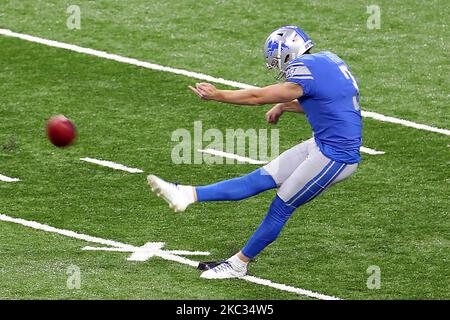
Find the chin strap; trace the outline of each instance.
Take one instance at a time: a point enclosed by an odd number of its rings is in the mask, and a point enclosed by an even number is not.
[[[278,69],[281,70],[281,47],[282,45],[280,40],[278,43],[277,55]]]
[[[281,70],[280,71],[276,77],[276,80],[281,80],[281,79],[285,78],[285,72]]]

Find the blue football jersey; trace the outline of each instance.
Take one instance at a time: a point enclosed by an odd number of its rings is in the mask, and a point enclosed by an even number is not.
[[[350,164],[359,162],[361,158],[359,150],[362,142],[362,125],[361,112],[359,104],[359,92],[358,85],[345,62],[336,55],[330,52],[325,51],[317,53],[304,55],[292,61],[286,71],[286,78],[288,82],[292,82],[302,86],[304,94],[298,99],[312,128],[316,142],[323,154],[333,160]]]

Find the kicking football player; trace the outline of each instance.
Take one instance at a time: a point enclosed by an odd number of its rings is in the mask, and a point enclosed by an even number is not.
[[[278,188],[277,194],[273,201],[265,218],[241,251],[214,267],[202,273],[201,277],[209,279],[222,279],[246,276],[248,262],[275,240],[295,209],[320,195],[326,189],[350,176],[357,168],[360,158],[359,150],[362,142],[362,125],[359,101],[359,92],[357,83],[345,62],[336,55],[327,51],[312,53],[310,51],[314,44],[302,30],[295,26],[284,26],[272,32],[265,43],[264,52],[268,69],[278,69],[280,78],[285,78],[285,82],[264,87],[238,90],[220,90],[208,83],[198,83],[190,89],[202,99],[242,105],[253,105],[276,104],[266,115],[268,123],[276,123],[284,112],[292,112],[305,113],[313,132],[313,138],[299,144],[286,151],[268,164],[244,176],[205,186],[195,186],[179,185],[167,182],[153,175],[148,176],[148,182],[154,192],[166,200],[171,208],[178,212],[184,211],[188,205],[197,202],[239,200],[250,197],[270,189]]]

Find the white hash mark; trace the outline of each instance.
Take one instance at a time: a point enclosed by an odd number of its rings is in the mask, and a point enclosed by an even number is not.
[[[18,224],[38,230],[54,233],[68,237],[89,242],[96,243],[108,246],[109,247],[85,247],[81,250],[123,252],[132,253],[127,261],[145,261],[152,257],[158,257],[167,260],[176,262],[194,267],[198,266],[199,262],[182,257],[178,255],[200,255],[209,254],[209,252],[194,251],[162,250],[164,243],[158,242],[150,242],[140,247],[135,246],[111,240],[104,239],[83,234],[68,230],[60,229],[33,221],[29,221],[24,219],[11,217],[0,213],[0,221],[3,221]],[[253,283],[273,288],[282,291],[294,293],[300,295],[323,300],[339,300],[339,298],[304,289],[298,288],[283,284],[273,282],[269,280],[251,276],[245,276],[240,279]]]

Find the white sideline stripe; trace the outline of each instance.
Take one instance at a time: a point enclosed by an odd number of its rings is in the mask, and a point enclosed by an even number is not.
[[[146,252],[150,252],[154,251],[154,250],[143,248],[135,248],[103,247],[95,247],[87,246],[82,248],[82,250],[93,251],[103,251],[124,252],[134,252],[139,251]],[[174,250],[165,250],[164,252],[171,254],[178,255],[210,255],[210,252],[198,251]]]
[[[0,174],[0,181],[9,182],[17,182],[21,180],[17,178],[13,178]]]
[[[231,153],[229,153],[213,149],[199,149],[196,151],[203,153],[205,153],[231,159],[235,159],[235,160],[247,163],[254,164],[266,164],[267,162],[268,161],[257,160],[250,158],[241,156]]]
[[[141,173],[144,172],[140,169],[127,167],[121,164],[116,163],[109,161],[95,159],[93,158],[86,157],[84,158],[80,158],[80,160],[96,164],[102,166],[124,171],[131,173]]]
[[[371,155],[381,155],[386,153],[384,151],[380,151],[365,147],[361,146],[360,149],[361,152]]]
[[[149,69],[160,71],[168,72],[193,78],[195,78],[207,81],[219,83],[234,87],[248,88],[253,86],[237,82],[214,77],[204,74],[160,65],[142,61],[132,58],[130,58],[93,49],[82,47],[75,45],[46,39],[25,34],[17,33],[7,29],[0,29],[0,35],[2,35],[16,38],[53,47],[64,49],[76,52],[91,55],[110,60],[142,67]]]
[[[246,276],[241,279],[250,282],[271,287],[280,290],[295,293],[301,295],[319,299],[322,300],[340,300],[342,299],[332,296],[326,295],[308,290],[296,288],[291,286],[286,285],[272,282],[272,281],[251,276]]]
[[[395,117],[387,116],[375,112],[367,111],[362,111],[362,116],[365,117],[374,119],[379,121],[391,123],[395,124],[399,124],[404,126],[427,131],[438,133],[446,135],[450,135],[450,130],[441,128],[438,128],[423,124],[419,124],[408,120],[396,118]]]
[[[14,32],[10,30],[0,28],[0,35],[17,38],[24,40],[49,46],[68,50],[120,62],[142,67],[154,70],[168,72],[193,78],[222,84],[238,88],[251,88],[256,86],[215,77],[200,73],[169,67],[125,57],[115,54],[111,54],[106,52],[65,43],[24,34]],[[433,127],[428,125],[420,124],[411,121],[383,115],[378,113],[362,110],[362,116],[374,119],[380,121],[398,124],[408,127],[449,135],[450,135],[450,130]]]
[[[14,218],[0,213],[0,221],[15,223],[38,230],[54,233],[65,236],[89,242],[101,244],[113,247],[113,248],[84,247],[82,250],[134,252],[133,255],[137,253],[148,253],[149,244],[154,247],[160,247],[163,243],[150,243],[141,247],[137,247],[112,240],[108,240],[79,233],[72,231],[62,229],[58,229],[47,225],[32,221],[25,220],[20,218]],[[246,276],[240,279],[257,284],[267,286],[282,291],[289,292],[308,297],[326,300],[340,300],[337,297],[326,295],[308,290],[298,288],[279,283],[275,283],[269,280],[255,277],[253,276]],[[171,251],[154,250],[150,252],[163,259],[172,261],[191,266],[196,268],[198,266],[199,262],[175,255],[177,254],[185,253],[194,254],[209,254],[209,252],[204,252],[196,251],[192,252],[175,250]],[[130,257],[128,260],[141,261],[138,256],[135,260]]]
[[[78,233],[71,231],[62,229],[58,229],[47,225],[32,221],[25,220],[20,218],[14,218],[0,213],[0,220],[2,221],[14,223],[29,227],[38,230],[54,233],[65,236],[89,242],[101,244],[115,247],[132,249],[134,246],[127,245],[119,242],[113,241]]]

